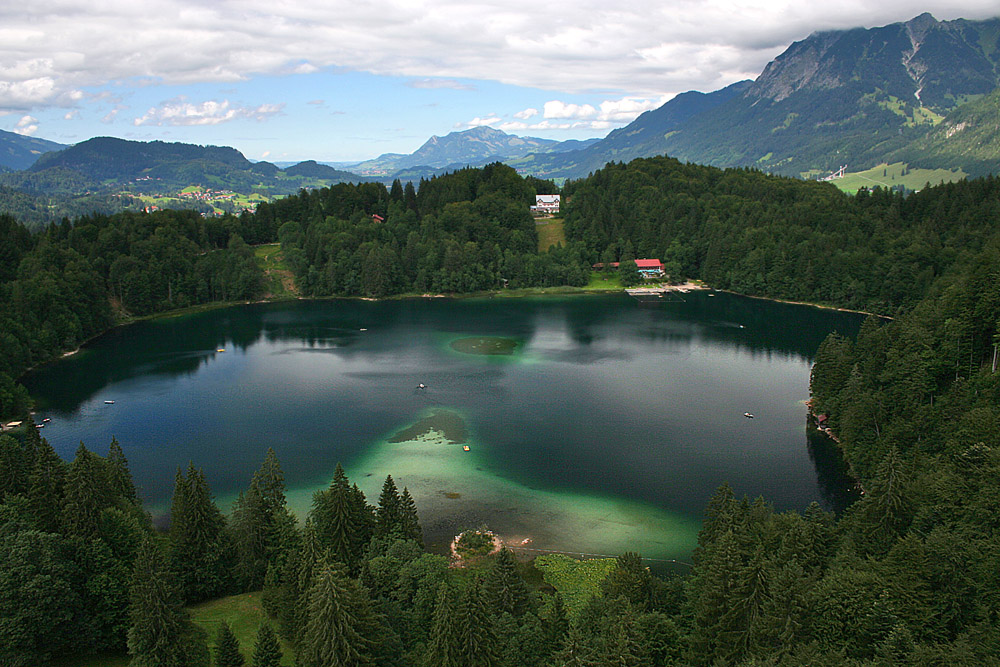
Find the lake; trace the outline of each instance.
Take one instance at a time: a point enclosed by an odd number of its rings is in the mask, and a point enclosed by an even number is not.
[[[192,462],[203,470],[224,511],[259,466],[268,447],[275,449],[285,474],[290,505],[303,517],[314,491],[327,485],[338,461],[374,504],[386,474],[414,495],[429,544],[438,550],[460,529],[488,525],[512,544],[534,549],[610,555],[631,549],[657,561],[689,558],[708,498],[724,480],[741,496],[763,496],[779,509],[803,510],[813,500],[836,512],[854,499],[841,460],[831,443],[805,427],[811,357],[829,331],[855,336],[862,320],[858,315],[708,292],[696,292],[643,302],[623,294],[567,297],[396,300],[392,301],[326,300],[247,305],[137,323],[111,331],[74,354],[22,379],[39,406],[36,419],[52,418],[41,434],[69,461],[81,441],[103,456],[112,437],[120,441],[147,507],[157,517],[168,510],[176,468]]]

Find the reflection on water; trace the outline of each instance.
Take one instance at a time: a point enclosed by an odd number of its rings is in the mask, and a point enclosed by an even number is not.
[[[304,496],[327,483],[338,460],[351,470],[374,455],[389,456],[386,440],[443,408],[459,414],[465,438],[476,443],[474,458],[484,474],[528,491],[564,498],[582,506],[594,498],[614,498],[698,522],[709,495],[725,480],[740,494],[764,495],[779,508],[802,509],[814,499],[835,510],[849,501],[836,452],[806,439],[804,409],[812,353],[831,330],[854,336],[862,319],[854,315],[722,295],[689,294],[681,301],[642,305],[623,295],[580,298],[298,302],[251,305],[140,323],[107,333],[79,354],[36,371],[24,380],[50,422],[44,433],[63,457],[70,458],[81,440],[102,454],[113,435],[121,442],[146,500],[152,509],[168,507],[174,470],[190,461],[202,467],[221,502],[245,487],[269,446],[279,454],[289,487]],[[508,340],[512,354],[456,353],[453,342],[503,349]],[[427,508],[448,509],[426,497]],[[510,520],[496,508],[495,520]]]

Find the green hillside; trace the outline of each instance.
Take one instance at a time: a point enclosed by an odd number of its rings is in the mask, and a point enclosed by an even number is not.
[[[905,163],[897,162],[892,164],[881,164],[870,169],[856,172],[849,172],[842,178],[831,180],[832,184],[842,191],[853,194],[862,188],[905,188],[906,190],[917,191],[923,188],[928,184],[933,185],[958,181],[968,177],[966,173],[961,170],[911,168]]]

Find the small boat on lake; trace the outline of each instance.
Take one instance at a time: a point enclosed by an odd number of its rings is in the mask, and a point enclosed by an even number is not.
[[[466,452],[470,451],[470,446],[468,445],[463,445],[463,451],[467,451]]]
[[[107,404],[113,404],[116,402],[113,400],[105,400],[104,403]]]
[[[416,387],[419,389],[425,389],[427,388],[425,384],[421,383]]]
[[[748,412],[744,412],[744,417],[748,418],[749,419],[753,419],[754,417],[754,415],[753,414]]]

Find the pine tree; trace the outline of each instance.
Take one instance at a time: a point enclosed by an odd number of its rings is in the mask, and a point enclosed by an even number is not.
[[[544,621],[547,649],[550,655],[555,653],[563,644],[569,629],[569,621],[567,611],[561,595],[557,592],[546,597],[540,612],[540,617]]]
[[[484,585],[493,613],[499,615],[506,612],[518,617],[524,614],[530,606],[530,595],[526,584],[517,569],[516,559],[510,550],[502,548],[498,554],[493,558],[493,562],[486,575]]]
[[[552,662],[553,667],[594,667],[599,664],[592,648],[586,641],[580,629],[575,625],[570,625],[565,641]]]
[[[47,532],[58,532],[62,522],[62,508],[64,504],[65,482],[67,474],[67,466],[46,440],[41,438],[34,467],[29,477],[28,505],[40,529]]]
[[[336,667],[366,664],[370,661],[371,651],[375,643],[375,624],[370,605],[360,586],[327,563],[320,568],[308,593],[307,619],[301,636],[298,659],[302,667]]]
[[[415,541],[423,548],[423,535],[415,502],[405,486],[400,498],[401,522],[402,532],[406,537]]]
[[[129,609],[130,623],[127,640],[131,667],[187,667],[190,654],[184,637],[190,630],[188,621],[182,607],[180,594],[172,583],[173,578],[167,567],[166,560],[153,541],[147,538],[141,546],[135,562]]]
[[[221,512],[213,502],[209,488],[202,471],[189,464],[187,478],[178,470],[176,479],[174,496],[171,508],[170,549],[171,560],[180,580],[184,597],[187,602],[195,602],[221,594],[225,588],[227,577],[227,570],[222,547],[225,521]]]
[[[281,570],[287,557],[296,547],[295,519],[288,510],[285,496],[283,474],[273,449],[269,449],[261,467],[254,475],[246,492],[241,492],[233,508],[231,533],[239,560],[239,572],[243,588],[249,590],[262,587],[269,566]]]
[[[394,532],[400,530],[402,521],[401,500],[396,486],[390,474],[385,479],[375,512],[376,516],[376,536],[387,536]]]
[[[329,488],[314,494],[313,505],[310,515],[315,524],[319,543],[330,550],[331,558],[348,566],[349,571],[354,572],[358,569],[363,552],[371,538],[374,524],[374,518],[371,508],[366,501],[364,495],[356,485],[351,486],[341,465],[338,464]]]
[[[106,459],[109,471],[109,481],[112,492],[118,497],[137,503],[138,499],[132,476],[128,466],[128,462],[120,445],[116,439],[112,438],[107,459]]]
[[[217,635],[214,657],[214,667],[243,667],[246,662],[240,650],[239,642],[233,633],[228,623],[222,622]]]
[[[476,575],[467,586],[458,602],[458,629],[459,637],[458,648],[459,664],[481,667],[492,667],[499,663],[499,643],[495,633],[485,596],[485,592],[480,578]]]
[[[430,633],[424,657],[424,667],[458,667],[462,664],[459,657],[460,647],[459,629],[457,625],[457,614],[458,608],[454,590],[446,580],[439,585],[437,604],[434,611]]]
[[[0,502],[6,496],[27,493],[31,468],[28,463],[24,449],[18,441],[7,435],[0,435]]]
[[[71,465],[65,483],[65,498],[62,513],[63,526],[68,533],[83,537],[93,536],[97,531],[100,512],[113,503],[107,477],[107,469],[102,460],[91,452],[81,443],[77,450],[74,460]]]
[[[276,634],[269,624],[265,623],[261,627],[258,632],[251,662],[251,667],[280,667],[282,656],[281,646],[278,638]]]

